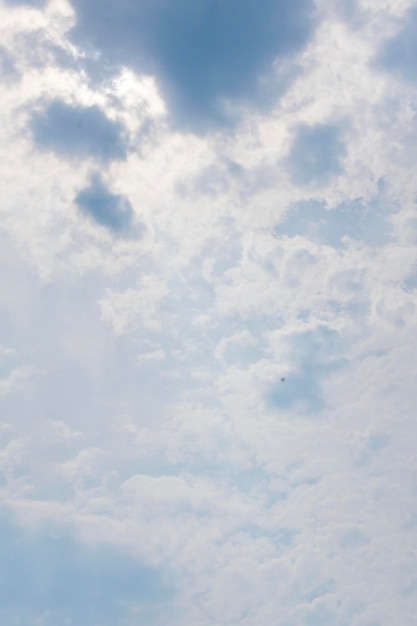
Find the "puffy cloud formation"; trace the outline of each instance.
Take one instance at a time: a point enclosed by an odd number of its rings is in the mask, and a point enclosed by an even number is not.
[[[306,1],[82,1],[14,2],[0,2],[0,177],[2,184],[0,243],[0,546],[0,623],[22,626],[88,625],[149,626],[386,626],[414,624],[416,573],[416,371],[417,221],[416,132],[417,90],[412,69],[415,11],[409,0]]]

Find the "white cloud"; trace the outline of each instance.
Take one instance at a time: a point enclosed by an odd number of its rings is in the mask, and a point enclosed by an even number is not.
[[[29,366],[24,366],[13,369],[6,377],[0,379],[0,396],[4,396],[8,395],[13,392],[23,389],[29,380],[36,374],[36,370]]]
[[[166,285],[161,282],[160,278],[151,275],[142,279],[136,289],[129,289],[122,293],[108,292],[105,297],[101,302],[102,313],[104,321],[110,323],[117,334],[125,333],[136,329],[140,319],[145,327],[151,330],[159,330],[160,326],[158,311],[159,306],[164,297],[169,293]]]
[[[417,193],[414,143],[417,90],[375,66],[376,53],[411,3],[404,1],[378,3],[362,0],[349,21],[334,3],[319,2],[320,25],[300,60],[300,73],[272,110],[247,111],[234,131],[195,136],[170,129],[155,79],[122,67],[114,76],[93,77],[88,63],[101,68],[101,60],[71,43],[67,31],[75,18],[69,5],[51,1],[45,11],[0,6],[1,44],[11,53],[22,78],[8,81],[1,107],[2,247],[0,342],[0,367],[2,413],[0,462],[6,475],[0,491],[1,503],[27,525],[71,525],[84,543],[119,545],[174,574],[176,581],[175,610],[167,622],[170,626],[344,624],[353,626],[411,624],[415,613],[415,435],[416,245],[415,200]],[[81,216],[73,201],[94,170],[94,158],[74,162],[36,150],[26,126],[31,109],[47,98],[79,106],[97,105],[127,130],[131,150],[126,159],[104,165],[101,176],[114,193],[128,198],[136,218],[147,225],[141,240],[115,238]],[[336,127],[346,148],[337,173],[303,184],[291,179],[288,161],[296,132],[302,125]],[[66,67],[45,52],[48,43],[68,54]]]

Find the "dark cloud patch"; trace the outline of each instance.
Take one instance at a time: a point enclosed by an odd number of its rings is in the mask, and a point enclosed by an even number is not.
[[[287,165],[292,181],[298,185],[306,185],[312,183],[325,184],[331,176],[342,172],[341,159],[346,151],[345,145],[341,138],[339,128],[333,125],[319,124],[315,126],[300,125],[297,130],[287,159]]]
[[[86,188],[80,191],[75,198],[75,202],[82,213],[116,234],[132,234],[132,230],[134,214],[131,204],[127,198],[121,195],[111,193],[106,187],[98,174],[94,174],[91,178],[90,185]],[[135,233],[139,234],[138,226],[136,224]]]
[[[275,228],[276,235],[303,236],[318,242],[332,246],[336,248],[341,246],[345,237],[355,240],[359,240],[371,246],[382,245],[392,240],[392,229],[388,221],[389,210],[380,197],[366,204],[360,198],[352,202],[343,203],[329,210],[324,203],[317,201],[302,201],[296,204],[287,215],[285,220]]]
[[[293,366],[290,372],[285,372],[266,394],[266,402],[270,409],[294,410],[309,414],[313,414],[325,407],[325,401],[322,390],[322,382],[325,377],[343,365],[344,361],[341,355],[341,346],[339,334],[335,331],[324,326],[311,331],[295,334],[288,338],[290,355]]]
[[[0,521],[0,554],[2,566],[0,570],[0,615],[3,624],[35,624],[43,614],[42,624],[77,624],[84,626],[99,623],[108,626],[129,622],[138,606],[149,618],[156,603],[163,604],[172,597],[172,590],[167,587],[159,571],[149,567],[125,552],[106,546],[91,547],[78,543],[69,532],[64,532],[58,528],[43,528],[33,532],[15,526],[11,520],[4,516]]]
[[[260,80],[271,71],[272,62],[286,60],[306,45],[312,33],[314,23],[313,0],[230,0],[223,2],[216,0],[178,0],[174,2],[163,0],[144,0],[140,2],[115,2],[111,0],[72,0],[78,20],[72,35],[77,43],[101,50],[107,61],[155,75],[175,122],[194,131],[204,130],[212,125],[233,123],[222,106],[223,100],[245,101],[259,104],[264,95]]]
[[[69,158],[94,158],[105,162],[114,159],[125,159],[127,151],[127,142],[123,133],[123,128],[121,124],[109,119],[98,106],[71,106],[59,100],[54,100],[44,110],[33,112],[30,124],[34,141],[39,148],[52,151],[61,156]]]
[[[417,81],[417,7],[412,7],[405,15],[401,23],[400,29],[397,35],[387,41],[382,47],[376,59],[378,65],[402,78],[412,82]]]

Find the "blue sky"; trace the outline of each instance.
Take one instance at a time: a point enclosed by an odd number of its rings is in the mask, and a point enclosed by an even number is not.
[[[2,184],[0,251],[0,622],[16,626],[375,626],[413,624],[416,612],[416,437],[417,156],[416,9],[411,0],[256,0],[148,0],[119,2],[88,0],[0,0],[0,177]]]

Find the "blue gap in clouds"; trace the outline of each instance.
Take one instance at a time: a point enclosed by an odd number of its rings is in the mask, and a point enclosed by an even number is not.
[[[344,236],[371,246],[384,244],[392,240],[392,230],[387,220],[390,210],[379,197],[365,205],[361,199],[343,203],[329,210],[324,203],[314,200],[301,201],[293,206],[283,222],[277,225],[275,229],[276,236],[285,235],[292,237],[301,236],[337,248],[342,247]]]
[[[287,167],[292,181],[297,185],[306,185],[311,183],[326,184],[331,176],[342,172],[341,160],[346,151],[345,145],[341,138],[340,129],[336,126],[325,124],[319,124],[314,126],[301,125],[296,129],[295,136],[287,160]]]
[[[404,280],[404,285],[407,290],[417,290],[417,267],[416,266],[409,276]]]
[[[261,105],[265,95],[260,86],[260,79],[270,72],[273,61],[286,59],[304,48],[312,35],[314,23],[314,9],[312,0],[235,0],[179,0],[175,2],[163,0],[144,0],[140,2],[115,2],[111,0],[71,0],[78,19],[72,35],[77,43],[101,50],[106,61],[155,75],[176,124],[198,132],[214,125],[234,123],[225,113],[221,105],[222,99],[250,101]]]
[[[10,54],[7,49],[0,45],[0,77],[4,79],[17,78],[19,77],[19,75],[14,62]]]
[[[128,624],[135,610],[139,610],[137,619],[148,618],[145,623],[152,623],[151,617],[158,604],[161,611],[172,599],[173,592],[161,572],[143,564],[128,553],[106,545],[90,546],[79,543],[67,531],[50,525],[37,530],[30,530],[16,525],[9,516],[2,514],[0,518],[0,618],[2,623],[23,626],[36,623],[41,616],[49,616],[41,623],[49,626],[60,624],[73,624],[79,626]]]
[[[53,100],[43,110],[33,112],[30,121],[30,125],[34,142],[38,148],[55,152],[57,155],[69,158],[92,158],[106,162],[113,159],[125,159],[127,152],[127,142],[123,134],[123,128],[121,124],[108,118],[98,106],[73,106],[59,100]]]
[[[5,0],[8,5],[14,6],[18,6],[25,5],[35,7],[42,7],[46,4],[46,0]]]
[[[314,412],[320,410],[323,406],[323,400],[315,369],[310,364],[300,369],[298,373],[292,373],[286,377],[284,382],[274,384],[274,389],[267,394],[267,405],[273,408],[302,410],[304,412]]]
[[[385,42],[375,59],[378,66],[411,82],[416,81],[417,77],[417,9],[414,5],[406,13],[401,21],[401,26],[397,35]]]
[[[75,198],[75,202],[82,213],[91,218],[97,223],[107,228],[114,233],[128,233],[132,226],[134,214],[133,210],[128,198],[118,194],[113,194],[107,189],[98,173],[94,173],[91,177],[90,185],[79,192]]]
[[[288,338],[291,360],[293,364],[290,373],[283,373],[284,381],[279,380],[266,392],[266,403],[269,408],[299,411],[312,415],[326,406],[321,387],[321,379],[344,364],[340,351],[340,341],[339,334],[335,331],[322,326],[313,331],[302,333],[297,333]]]

